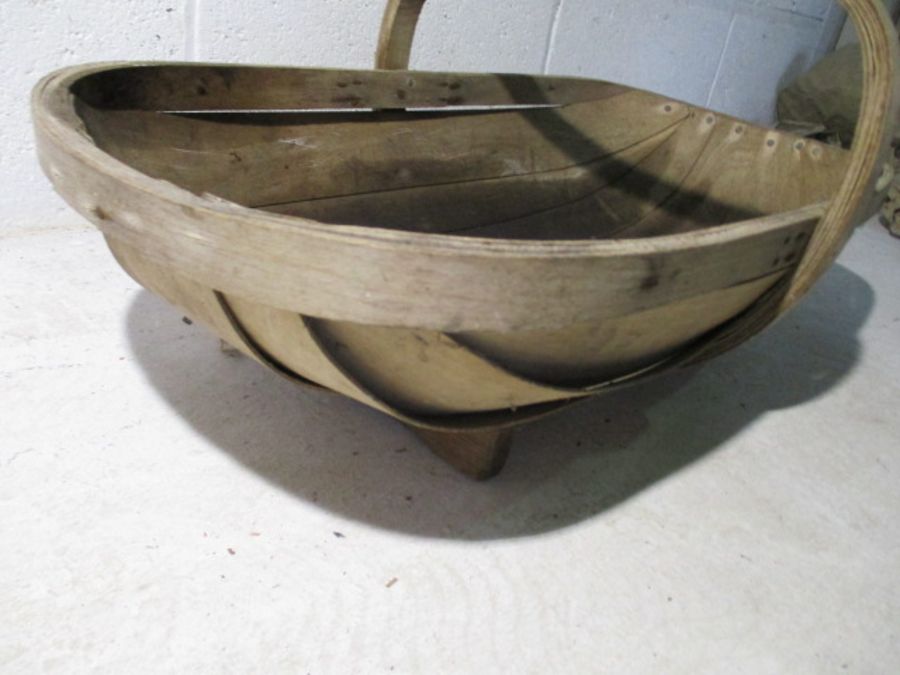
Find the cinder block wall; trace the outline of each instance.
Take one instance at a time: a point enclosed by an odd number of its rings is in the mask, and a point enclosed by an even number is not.
[[[805,69],[832,47],[843,24],[843,14],[832,0],[523,0],[489,3],[477,0],[429,0],[423,14],[412,58],[414,68],[558,73],[604,78],[646,88],[755,121],[771,122],[778,83]],[[0,48],[0,230],[62,226],[79,221],[51,191],[34,160],[28,111],[28,93],[36,80],[51,69],[80,62],[115,59],[169,59],[366,67],[371,63],[384,0],[41,0],[0,0],[0,25],[5,29]]]

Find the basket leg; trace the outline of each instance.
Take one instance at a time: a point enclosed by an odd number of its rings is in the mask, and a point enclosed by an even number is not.
[[[497,475],[505,464],[510,450],[512,429],[493,429],[474,431],[438,431],[429,429],[410,427],[413,432],[438,456],[459,471],[476,480],[486,480]]]

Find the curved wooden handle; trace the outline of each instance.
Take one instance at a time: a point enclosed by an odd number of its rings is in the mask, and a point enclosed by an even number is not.
[[[832,263],[857,224],[875,212],[891,181],[880,180],[893,169],[890,153],[900,98],[900,55],[896,30],[881,0],[840,0],[855,24],[861,47],[864,73],[860,111],[846,174],[827,211],[814,232],[806,252],[795,273],[789,290],[782,300],[779,313],[783,313],[799,300]]]
[[[881,0],[840,0],[855,25],[862,49],[864,76],[859,119],[845,177],[832,199],[791,279],[764,298],[739,318],[684,356],[683,362],[702,360],[728,350],[762,329],[797,303],[834,261],[856,224],[875,213],[890,182],[887,178],[892,166],[889,154],[900,98],[900,53],[896,31]],[[418,18],[425,0],[388,0],[382,24],[375,67],[387,69],[407,69]]]
[[[877,211],[890,184],[893,161],[892,143],[900,99],[900,50],[896,31],[881,0],[840,0],[855,25],[861,46],[864,74],[860,112],[845,175],[812,235],[808,246],[792,277],[776,287],[742,315],[678,358],[677,364],[687,365],[717,356],[739,345],[785,314],[806,294],[835,260],[855,227]]]
[[[388,0],[381,26],[376,54],[375,67],[379,69],[396,69],[403,70],[408,68],[411,47],[419,15],[424,4],[425,0]]]

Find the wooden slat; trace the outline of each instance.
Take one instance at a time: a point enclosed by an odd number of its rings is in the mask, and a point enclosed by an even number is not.
[[[502,369],[489,361],[474,354],[448,336],[438,332],[363,325],[310,319],[310,327],[335,361],[339,362],[345,372],[349,372],[371,392],[394,407],[416,415],[432,415],[514,409],[538,403],[574,398],[585,393],[564,390],[530,381]]]
[[[308,319],[294,313],[275,309],[234,297],[223,297],[229,312],[240,327],[240,332],[245,333],[259,350],[266,355],[265,364],[312,381],[390,415],[408,424],[438,430],[461,431],[512,425],[547,414],[578,395],[555,393],[513,412],[501,404],[499,413],[493,412],[491,406],[464,406],[457,410],[423,405],[404,406],[405,401],[388,396],[382,391],[372,388],[368,379],[335,353],[334,344],[321,336]]]
[[[571,238],[576,232],[573,221],[557,219],[556,212],[570,204],[583,202],[589,196],[620,179],[675,133],[673,127],[600,159],[567,168],[471,181],[427,185],[411,188],[379,191],[349,196],[292,202],[265,207],[267,211],[340,224],[355,224],[413,231],[493,236],[498,223],[528,220],[525,228],[511,228],[510,234],[533,238]],[[601,228],[606,220],[595,207],[587,217],[595,228]],[[537,222],[542,219],[549,223],[545,233]]]
[[[208,195],[194,194],[163,180],[154,179],[111,158],[85,137],[69,95],[69,85],[80,70],[46,80],[37,91],[37,136],[43,165],[62,195],[107,233],[141,250],[148,260],[186,270],[199,284],[270,306],[329,319],[384,325],[407,325],[441,331],[498,330],[538,330],[625,315],[755,279],[778,269],[779,262],[801,251],[804,243],[796,238],[809,232],[823,211],[821,205],[757,220],[673,236],[624,241],[507,241],[390,231],[385,229],[326,225],[305,219],[262,213]],[[576,140],[581,132],[561,114],[560,123]]]
[[[100,110],[84,107],[79,111],[96,143],[106,152],[153,177],[172,181],[196,193],[209,192],[243,205],[303,214],[306,209],[294,202],[360,194],[356,201],[371,201],[371,193],[520,176],[527,177],[592,164],[656,137],[687,116],[686,106],[666,103],[658,97],[637,92],[610,99],[570,105],[558,110],[536,109],[453,116],[359,116],[330,123],[251,124],[181,118],[168,115]],[[318,204],[308,207],[314,213],[322,212],[327,205]]]
[[[222,312],[213,290],[194,281],[187,276],[164,265],[152,262],[144,256],[140,250],[112,237],[106,237],[107,244],[120,266],[133,278],[144,287],[169,301],[193,320],[209,328],[228,344],[237,349],[246,356],[256,358],[253,350],[236,331]]]
[[[499,74],[294,68],[224,64],[166,63],[129,63],[78,66],[70,71],[79,73],[74,91],[79,98],[94,107],[125,110],[228,111],[251,110],[430,108],[453,107],[470,105],[495,106],[546,104],[554,105],[598,99],[623,93],[627,88],[607,82],[578,78]]]
[[[628,236],[655,236],[698,229],[708,225],[744,219],[760,214],[799,208],[811,202],[826,201],[839,185],[846,168],[846,153],[839,148],[754,127],[736,119],[710,113],[698,114],[699,124],[708,128],[708,142],[677,193],[661,207],[633,221],[623,232]]]
[[[681,189],[685,179],[697,162],[710,138],[711,126],[698,119],[697,112],[691,112],[690,117],[671,130],[666,139],[645,156],[631,160],[621,175],[578,199],[544,212],[540,212],[468,230],[469,235],[520,239],[585,239],[619,237]],[[761,212],[740,212],[743,217],[761,216]]]
[[[512,371],[530,379],[561,387],[582,387],[590,389],[601,383],[639,371],[664,360],[707,332],[744,310],[780,279],[784,273],[779,272],[760,279],[649,310],[603,321],[576,324],[549,331],[532,331],[512,333],[486,332],[472,332],[452,335],[456,341]]]

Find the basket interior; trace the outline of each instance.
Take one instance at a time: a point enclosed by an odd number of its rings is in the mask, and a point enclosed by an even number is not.
[[[92,140],[107,153],[151,177],[169,181],[195,193],[208,193],[244,206],[329,223],[471,236],[522,239],[577,239],[643,237],[690,231],[800,208],[829,198],[842,174],[847,154],[839,149],[784,134],[638,90],[617,87],[612,95],[570,102],[518,96],[512,103],[478,99],[478,76],[453,75],[439,107],[423,105],[401,109],[365,105],[388,85],[377,72],[349,78],[341,71],[321,71],[307,109],[302,81],[296,89],[296,101],[275,108],[261,76],[258,92],[242,89],[239,96],[206,102],[210,79],[203,69],[180,68],[177,80],[162,68],[129,77],[119,71],[102,72],[75,86],[77,109]],[[327,98],[321,95],[322,78],[334,88]],[[234,67],[248,85],[254,73]],[[182,90],[201,100],[185,100]],[[237,86],[222,75],[231,92]],[[390,94],[406,100],[400,88]]]

